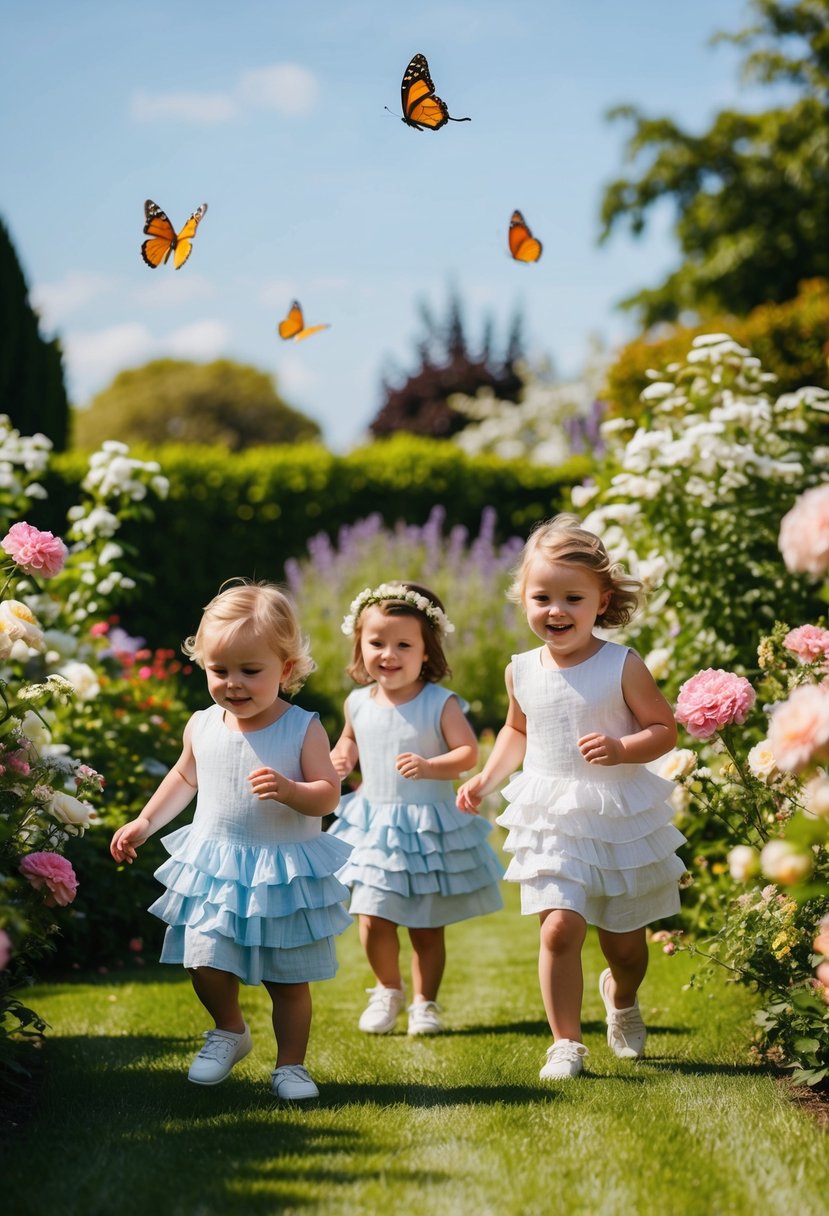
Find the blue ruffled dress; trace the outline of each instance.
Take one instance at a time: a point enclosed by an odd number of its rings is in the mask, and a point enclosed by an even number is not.
[[[413,780],[402,776],[394,765],[398,754],[412,751],[428,758],[446,753],[448,748],[439,726],[446,701],[456,693],[429,682],[413,700],[392,708],[377,704],[371,686],[352,691],[346,702],[358,747],[362,784],[356,792],[343,798],[329,833],[353,846],[352,856],[337,876],[352,889],[350,913],[374,915],[411,928],[438,927],[497,910],[503,903],[498,883],[504,872],[486,838],[493,828],[486,820],[457,810],[453,784],[448,780]]]
[[[215,704],[193,717],[192,742],[197,769],[198,793],[194,821],[162,839],[170,856],[154,874],[168,888],[148,910],[168,923],[160,960],[189,968],[207,966],[230,972],[251,986],[261,982],[292,983],[331,978],[337,970],[334,940],[352,921],[343,906],[349,893],[336,876],[351,849],[321,830],[321,818],[305,816],[278,802],[255,798],[247,779],[253,768],[269,766],[293,779],[303,780],[299,760],[307,728],[316,715],[292,705],[271,725],[259,731],[239,732],[226,727],[223,710]]]
[[[503,848],[513,855],[505,879],[521,884],[522,913],[532,914],[551,909],[575,910],[588,922],[612,932],[628,932],[680,911],[678,882],[686,868],[674,851],[686,840],[671,821],[674,813],[669,800],[675,787],[642,764],[591,765],[581,756],[577,739],[593,731],[620,737],[640,729],[622,695],[622,675],[629,648],[607,641],[592,657],[569,668],[553,669],[542,665],[544,647],[511,657],[515,697],[527,717],[527,742],[523,768],[502,791],[509,805],[496,821],[509,830]]]

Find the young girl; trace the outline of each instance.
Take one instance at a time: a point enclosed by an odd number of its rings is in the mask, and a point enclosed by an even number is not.
[[[184,651],[205,669],[212,706],[193,715],[185,728],[182,754],[138,817],[115,832],[110,849],[116,861],[133,862],[138,847],[185,809],[198,789],[194,821],[163,839],[170,858],[155,873],[168,889],[149,909],[168,924],[160,961],[185,965],[197,996],[215,1023],[189,1071],[189,1080],[202,1085],[218,1084],[251,1049],[251,1037],[239,1004],[239,983],[264,984],[272,1000],[277,1056],[271,1089],[279,1100],[303,1100],[318,1096],[318,1089],[303,1066],[311,1021],[309,981],[330,978],[337,971],[333,940],[352,921],[341,905],[348,893],[335,876],[351,850],[321,832],[321,817],[333,810],[339,799],[339,782],[330,761],[328,740],[317,716],[283,700],[279,692],[297,690],[314,667],[291,604],[275,586],[234,581],[207,605],[196,634],[184,643]]]
[[[352,661],[347,672],[365,687],[352,691],[345,703],[345,728],[331,755],[337,774],[345,779],[359,761],[363,783],[357,792],[342,799],[331,831],[355,847],[339,877],[353,890],[350,911],[359,915],[361,941],[377,982],[358,1024],[362,1031],[375,1034],[391,1033],[407,999],[399,965],[398,926],[406,926],[412,945],[412,1001],[408,1010],[409,1035],[435,1034],[442,1030],[437,997],[445,963],[444,926],[503,906],[498,884],[503,871],[485,839],[492,827],[484,821],[457,811],[452,780],[473,766],[477,757],[476,739],[456,694],[437,683],[449,673],[442,640],[453,629],[436,594],[412,582],[368,588],[353,602],[342,631],[354,637]]]
[[[677,736],[672,712],[641,659],[628,648],[596,637],[593,626],[623,626],[636,610],[641,584],[610,560],[602,542],[566,513],[537,527],[525,545],[510,596],[523,605],[529,626],[544,645],[514,657],[505,672],[510,708],[485,769],[458,789],[458,807],[472,810],[523,762],[523,769],[503,791],[510,805],[497,821],[510,829],[504,848],[514,854],[505,878],[521,883],[522,912],[540,917],[539,979],[554,1042],[539,1075],[547,1080],[578,1076],[587,1050],[581,1040],[580,1018],[583,990],[581,951],[588,922],[598,926],[599,943],[609,965],[598,981],[607,1016],[609,1046],[619,1058],[640,1058],[647,1034],[636,996],[647,967],[646,924],[679,910],[678,880],[685,868],[673,851],[685,840],[673,825],[667,800],[674,786],[643,766],[671,749]]]

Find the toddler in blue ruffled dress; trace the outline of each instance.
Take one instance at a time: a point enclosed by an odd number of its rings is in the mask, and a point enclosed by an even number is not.
[[[351,849],[321,830],[322,817],[332,811],[339,800],[339,781],[329,756],[329,743],[318,716],[284,700],[280,693],[297,691],[314,666],[292,604],[276,586],[232,579],[206,607],[197,631],[182,647],[205,672],[213,706],[193,714],[185,729],[181,755],[137,818],[116,830],[110,847],[115,860],[133,862],[138,847],[198,798],[193,821],[162,840],[170,856],[155,873],[167,889],[149,910],[168,923],[160,961],[181,964],[190,972],[195,993],[215,1023],[189,1070],[189,1080],[202,1085],[218,1084],[251,1049],[251,1038],[239,1002],[239,984],[264,985],[271,997],[277,1056],[270,1089],[276,1098],[291,1101],[315,1098],[319,1091],[304,1066],[311,1021],[310,981],[332,978],[337,968],[333,939],[352,922],[342,905],[348,893],[336,876]]]
[[[338,877],[352,889],[350,912],[359,916],[360,938],[377,982],[358,1024],[365,1033],[389,1034],[407,1002],[400,969],[398,927],[406,927],[412,946],[412,1001],[408,1008],[409,1035],[435,1034],[443,1030],[437,998],[446,960],[445,925],[500,909],[499,881],[503,871],[486,838],[492,827],[476,815],[457,810],[452,781],[475,764],[478,744],[457,694],[438,684],[449,672],[442,641],[452,627],[437,596],[426,588],[406,581],[365,589],[353,602],[342,631],[354,638],[349,675],[364,686],[351,692],[345,703],[345,728],[330,755],[337,773],[344,780],[359,763],[362,785],[342,800],[329,833],[353,845],[353,852]]]

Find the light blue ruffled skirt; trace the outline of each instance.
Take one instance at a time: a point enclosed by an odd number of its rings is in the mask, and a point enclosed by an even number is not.
[[[353,891],[349,912],[377,916],[411,928],[433,928],[492,912],[504,906],[498,883],[504,872],[486,838],[492,829],[486,820],[459,811],[452,802],[424,804],[390,803],[370,803],[359,790],[342,801],[329,833],[353,846],[353,853],[336,876]]]
[[[331,978],[337,970],[333,939],[352,922],[343,905],[349,893],[336,874],[351,853],[348,845],[324,832],[310,840],[265,846],[243,844],[197,835],[189,824],[162,839],[170,856],[154,875],[168,888],[148,910],[168,924],[160,961],[181,964],[187,968],[206,966],[230,972],[250,986],[266,982],[293,983]]]

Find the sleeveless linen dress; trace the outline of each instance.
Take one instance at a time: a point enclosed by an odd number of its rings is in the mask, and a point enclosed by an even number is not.
[[[453,783],[448,780],[410,780],[396,770],[395,757],[408,750],[429,758],[447,752],[447,743],[440,729],[440,718],[447,700],[457,694],[430,682],[410,701],[394,708],[376,704],[371,686],[352,691],[346,702],[357,742],[362,783],[357,792],[343,797],[330,833],[354,846],[353,853],[337,877],[353,890],[350,913],[375,915],[408,927],[437,927],[497,910],[503,905],[498,882],[504,872],[486,839],[492,828],[486,820],[457,810]]]
[[[315,715],[293,705],[275,722],[262,730],[242,733],[228,729],[221,707],[214,705],[193,715],[192,742],[197,768],[198,792],[194,821],[162,839],[170,856],[154,874],[168,889],[148,910],[168,923],[160,960],[189,967],[210,966],[236,975],[249,986],[264,981],[291,983],[332,978],[337,968],[333,939],[352,922],[343,905],[349,893],[335,876],[351,849],[321,831],[321,818],[305,816],[281,803],[255,798],[246,779],[255,767],[270,766],[292,779],[301,780],[300,755],[306,732]]]
[[[607,641],[594,656],[571,668],[553,669],[542,666],[543,647],[511,658],[515,696],[527,719],[527,747],[522,771],[502,791],[509,805],[496,821],[509,829],[503,849],[513,854],[505,878],[521,884],[522,913],[530,914],[549,909],[572,909],[589,922],[612,932],[626,932],[679,912],[678,880],[686,868],[674,851],[685,839],[671,822],[673,811],[668,800],[675,786],[639,763],[603,767],[586,763],[577,746],[577,739],[593,731],[621,737],[640,729],[623,698],[620,679],[629,648]]]

